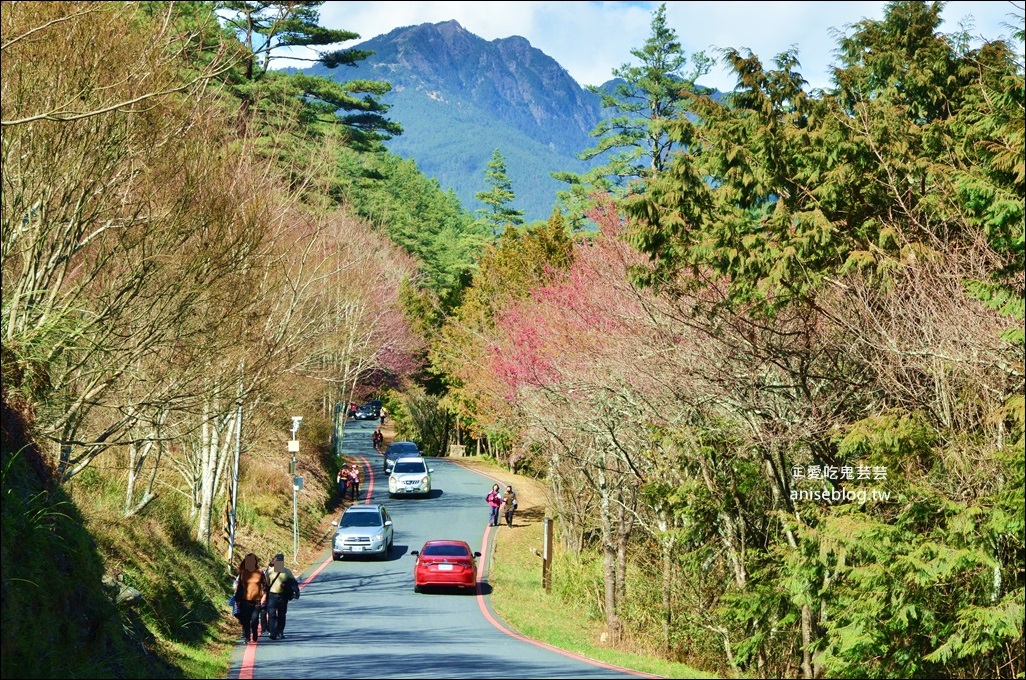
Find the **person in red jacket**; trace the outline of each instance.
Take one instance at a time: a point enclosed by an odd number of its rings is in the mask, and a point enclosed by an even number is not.
[[[490,510],[489,525],[499,527],[499,511],[503,501],[500,491],[500,486],[497,484],[493,484],[492,489],[486,497]]]

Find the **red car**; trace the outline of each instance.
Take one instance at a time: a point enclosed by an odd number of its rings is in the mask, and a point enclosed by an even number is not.
[[[419,593],[427,586],[453,586],[461,588],[475,588],[477,583],[477,566],[476,559],[481,556],[480,552],[472,551],[468,543],[457,540],[428,540],[419,551],[410,551],[416,559],[413,569],[414,579],[414,591]]]

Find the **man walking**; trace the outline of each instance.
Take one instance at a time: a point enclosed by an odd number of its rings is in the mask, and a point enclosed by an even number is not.
[[[270,627],[270,640],[283,639],[289,599],[293,592],[298,595],[298,583],[292,571],[284,565],[284,555],[280,553],[275,556],[273,567],[269,568],[267,576],[269,585],[267,606],[268,610]]]

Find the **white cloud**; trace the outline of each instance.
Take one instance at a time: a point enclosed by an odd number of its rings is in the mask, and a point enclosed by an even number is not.
[[[562,65],[581,84],[600,84],[612,78],[613,70],[626,63],[638,63],[629,51],[642,47],[650,32],[651,15],[660,4],[656,2],[325,2],[320,9],[322,25],[359,32],[360,40],[345,44],[346,48],[399,27],[454,20],[479,37],[490,40],[519,35]],[[687,54],[704,49],[710,57],[719,57],[714,48],[749,48],[766,64],[794,44],[798,49],[801,71],[812,87],[827,87],[837,41],[831,29],[850,34],[848,26],[865,18],[881,19],[886,2],[700,2],[667,2],[667,23],[675,30]],[[958,31],[960,19],[971,14],[975,19],[975,34],[993,38],[1011,36],[1009,15],[1022,14],[1022,3],[949,1],[942,13],[944,32]],[[699,82],[723,90],[732,89],[736,82],[727,69],[719,64]]]

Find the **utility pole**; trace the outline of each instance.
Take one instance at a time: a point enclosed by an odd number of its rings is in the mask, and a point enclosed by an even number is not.
[[[292,416],[292,422],[291,439],[288,444],[288,451],[292,453],[292,458],[290,464],[290,474],[293,484],[293,514],[294,564],[298,563],[298,492],[302,486],[302,477],[297,475],[297,455],[299,451],[299,442],[296,438],[296,433],[302,420],[302,416]]]

